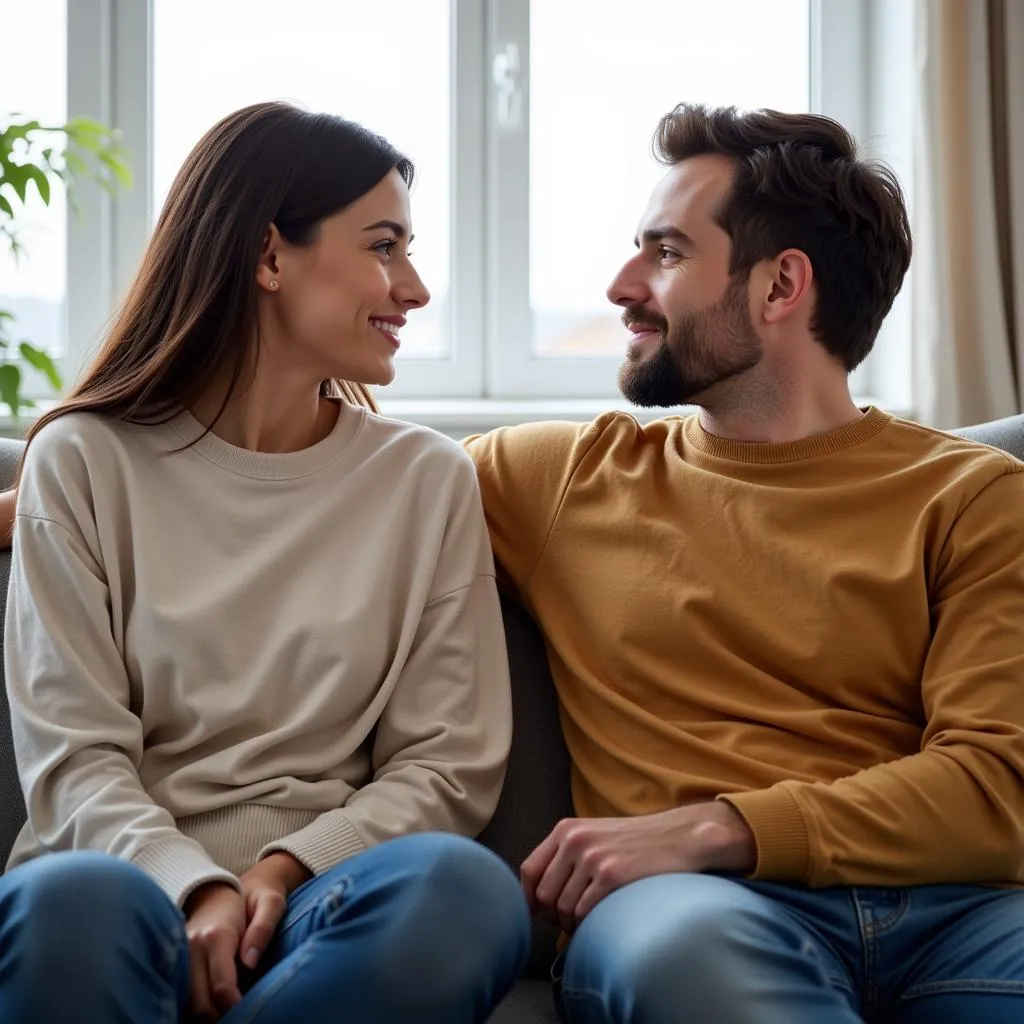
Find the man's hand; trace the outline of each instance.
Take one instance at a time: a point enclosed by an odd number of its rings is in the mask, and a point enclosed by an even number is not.
[[[756,864],[756,843],[743,817],[725,801],[713,801],[638,817],[587,819],[564,819],[522,864],[521,876],[531,910],[538,912],[570,934],[603,897],[626,884],[653,875],[677,872],[751,872]]]
[[[190,895],[185,905],[186,929],[189,945],[190,971],[190,1000],[192,1012],[201,1020],[217,1020],[241,1000],[235,961],[236,952],[246,925],[245,905],[242,896],[231,886],[217,882],[202,886]]]
[[[241,961],[250,969],[254,969],[268,946],[285,913],[289,894],[312,876],[308,869],[292,855],[283,851],[277,851],[258,862],[240,877],[244,898],[246,926],[237,949]]]

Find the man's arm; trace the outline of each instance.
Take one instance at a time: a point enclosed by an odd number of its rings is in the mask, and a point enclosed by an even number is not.
[[[756,878],[799,881],[815,887],[837,884],[906,886],[919,884],[1010,882],[1024,879],[1024,506],[1024,473],[1014,466],[987,486],[962,510],[938,558],[932,592],[933,635],[920,686],[926,725],[920,752],[827,784],[786,781],[765,790],[724,796],[749,824],[757,844]]]
[[[563,498],[581,461],[600,436],[607,418],[602,418],[587,425],[560,422],[534,423],[501,429],[464,439],[463,445],[475,463],[491,542],[501,581],[523,595],[543,552]]]

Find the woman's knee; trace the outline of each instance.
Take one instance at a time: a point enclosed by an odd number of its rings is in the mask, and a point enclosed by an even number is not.
[[[520,883],[509,867],[493,853],[475,841],[448,834],[431,833],[409,838],[418,847],[415,857],[418,865],[409,895],[411,912],[435,928],[439,920],[460,924],[464,934],[499,931],[521,937],[525,943],[529,930],[528,911]],[[441,918],[434,916],[439,910],[444,910]]]
[[[474,841],[450,835],[427,834],[394,841],[405,844],[416,865],[412,879],[408,881],[393,919],[394,928],[385,962],[388,971],[406,979],[417,978],[409,990],[419,990],[421,998],[432,991],[442,1003],[447,993],[470,989],[485,979],[499,986],[510,984],[523,968],[529,948],[529,915],[520,884],[510,868],[493,853]]]
[[[4,929],[13,928],[23,949],[34,945],[72,947],[87,956],[89,949],[108,949],[121,943],[106,941],[113,935],[130,936],[133,942],[150,936],[160,940],[183,939],[182,915],[155,883],[140,869],[115,857],[95,852],[78,851],[43,855],[6,875],[0,888],[0,915]]]

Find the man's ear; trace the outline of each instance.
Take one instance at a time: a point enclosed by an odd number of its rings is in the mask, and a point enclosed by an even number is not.
[[[281,273],[280,256],[283,245],[283,240],[276,226],[272,223],[268,228],[264,238],[257,266],[257,284],[266,291],[277,291],[280,287],[280,277]]]
[[[762,306],[762,317],[765,323],[778,323],[792,315],[804,302],[813,284],[813,270],[809,259],[805,253],[797,249],[787,249],[765,266],[766,273],[765,290]]]

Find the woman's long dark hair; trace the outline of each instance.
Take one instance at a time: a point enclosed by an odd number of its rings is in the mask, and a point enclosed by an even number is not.
[[[227,366],[232,375],[224,405],[253,364],[252,340],[256,333],[256,270],[267,230],[273,223],[287,242],[300,246],[314,241],[319,223],[368,192],[396,167],[408,186],[412,184],[413,165],[384,139],[354,123],[332,115],[305,112],[284,102],[256,104],[231,114],[209,130],[192,151],[174,181],[138,273],[96,357],[64,400],[36,421],[28,433],[28,442],[53,419],[74,411],[93,411],[126,421],[154,423],[168,419],[190,403]],[[373,398],[363,385],[331,379],[323,383],[323,393],[376,409]]]

